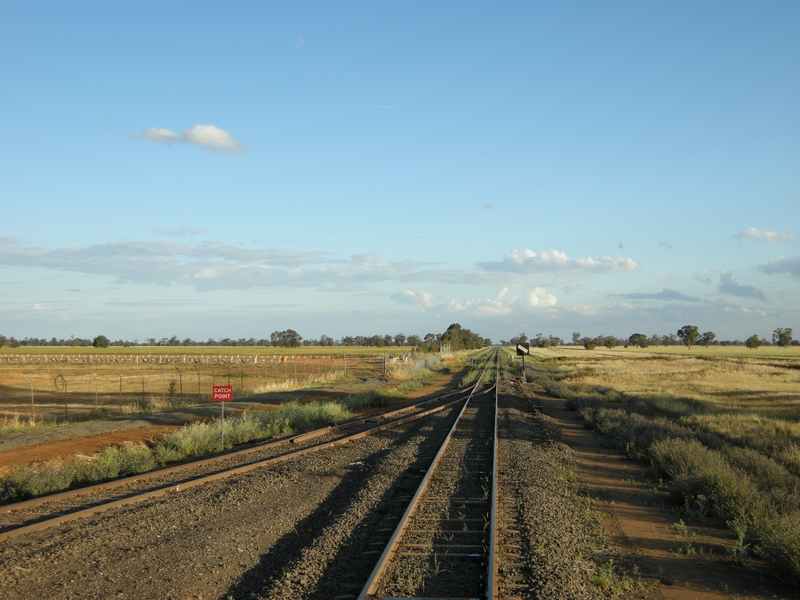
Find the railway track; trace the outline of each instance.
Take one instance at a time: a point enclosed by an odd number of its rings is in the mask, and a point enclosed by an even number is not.
[[[141,501],[135,510],[110,510],[114,505],[85,489],[55,503],[52,496],[27,509],[28,525],[40,510],[48,528],[70,519],[76,522],[0,544],[0,587],[10,600],[28,600],[45,597],[84,598],[128,597],[141,598],[229,597],[268,600],[344,600],[389,598],[510,599],[546,597],[594,598],[587,580],[590,569],[579,556],[580,532],[559,475],[570,458],[566,449],[549,435],[553,425],[539,412],[535,395],[500,371],[500,360],[494,352],[494,386],[471,386],[467,393],[451,394],[393,413],[372,417],[344,428],[324,428],[243,452],[171,468],[175,473],[149,474],[144,481],[116,482],[105,492],[125,504]],[[107,514],[76,521],[93,501]],[[168,495],[157,502],[142,502],[150,492]],[[0,515],[21,521],[24,510]],[[74,501],[77,512],[50,518],[70,509]]]
[[[445,439],[395,528],[358,598],[364,600],[383,598],[496,598],[498,552],[496,508],[497,502],[497,399],[499,359],[496,351],[492,357],[495,367],[495,384],[488,392],[471,394],[448,435]]]
[[[294,459],[307,454],[347,443],[434,414],[462,402],[477,389],[477,384],[413,405],[334,426],[325,427],[282,439],[259,444],[244,449],[135,476],[51,495],[0,507],[0,542],[45,529],[121,506],[134,504],[169,494],[175,494],[200,485]]]

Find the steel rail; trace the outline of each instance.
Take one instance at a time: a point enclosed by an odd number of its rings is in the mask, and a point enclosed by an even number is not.
[[[392,556],[396,554],[400,540],[408,528],[410,522],[410,518],[419,504],[421,498],[427,488],[433,473],[451,440],[470,402],[482,381],[490,362],[489,359],[459,414],[424,476],[387,544],[356,600],[377,600],[375,593]]]
[[[487,582],[487,600],[497,599],[498,588],[497,583],[498,572],[497,561],[497,521],[498,487],[497,475],[498,469],[498,434],[499,408],[498,403],[500,379],[499,351],[496,356],[496,374],[494,408],[493,459],[492,458],[491,508],[489,537],[489,552]]]
[[[56,493],[6,505],[0,507],[0,514],[31,508],[48,503],[122,487],[150,479],[216,463],[275,447],[303,442],[309,439],[330,433],[338,432],[377,419],[385,419],[455,395],[469,393],[470,387],[453,391],[419,403],[405,406],[395,410],[379,413],[333,426],[328,426],[277,440],[262,442],[241,450],[219,454],[206,458],[187,462],[119,479]]]

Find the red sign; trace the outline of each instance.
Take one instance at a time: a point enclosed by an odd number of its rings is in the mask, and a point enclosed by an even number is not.
[[[212,399],[215,402],[231,402],[233,399],[233,393],[232,386],[213,386]]]

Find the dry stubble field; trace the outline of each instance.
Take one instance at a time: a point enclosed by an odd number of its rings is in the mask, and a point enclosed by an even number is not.
[[[59,421],[156,411],[209,401],[212,385],[232,385],[237,398],[328,381],[343,374],[345,366],[349,375],[380,375],[384,369],[384,360],[408,354],[409,348],[388,348],[383,351],[375,348],[327,347],[274,348],[270,347],[113,347],[105,349],[86,348],[37,347],[0,350],[0,428],[46,421]]]

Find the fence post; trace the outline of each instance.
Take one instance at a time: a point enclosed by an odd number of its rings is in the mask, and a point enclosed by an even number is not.
[[[176,366],[177,367],[173,367],[179,372],[180,388],[180,399],[182,403],[183,401],[183,396],[182,377],[182,373],[180,369]]]
[[[162,402],[166,401],[165,400],[165,374],[162,368],[160,366],[159,368],[160,373],[161,371],[162,379]]]
[[[142,382],[142,401],[144,404],[145,400],[145,382],[143,373],[138,369],[134,369],[140,374]]]
[[[64,401],[65,417],[65,421],[68,417],[68,413],[67,392],[67,382],[63,375],[64,374],[58,374],[55,378],[54,382],[57,390],[59,389],[58,385],[59,378],[63,382],[64,390]]]
[[[34,395],[33,387],[31,383],[27,378],[23,376],[23,378],[28,384],[30,388],[31,396],[31,425],[33,425],[35,421]]]
[[[123,377],[118,371],[114,370],[114,372],[118,375],[119,379],[119,389],[120,399],[121,397],[123,384],[122,381]]]
[[[197,377],[198,395],[198,399],[201,399],[201,394],[200,373],[198,368],[194,365],[192,365],[192,367],[197,373]]]
[[[90,374],[93,378],[95,382],[95,408],[97,411],[98,405],[98,384],[96,376],[91,372],[90,373]]]

